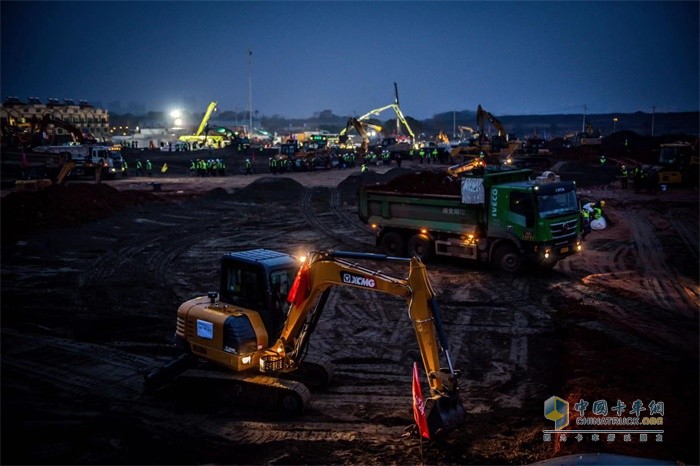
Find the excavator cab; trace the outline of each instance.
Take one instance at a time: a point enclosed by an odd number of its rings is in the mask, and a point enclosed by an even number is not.
[[[220,289],[219,293],[221,301],[258,312],[262,320],[270,340],[276,339],[286,318],[289,305],[286,300],[287,295],[297,272],[298,264],[288,255],[274,251],[261,249],[230,253],[222,257],[221,265]]]

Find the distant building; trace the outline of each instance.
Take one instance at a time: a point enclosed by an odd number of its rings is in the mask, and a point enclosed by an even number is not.
[[[110,136],[109,125],[109,114],[106,109],[98,108],[86,101],[82,100],[77,103],[69,99],[60,100],[56,99],[50,99],[44,104],[36,97],[30,97],[25,103],[16,97],[8,97],[4,101],[0,110],[0,120],[8,121],[12,119],[15,124],[26,124],[35,119],[40,120],[46,115],[59,119],[90,133],[98,140],[108,140]],[[68,134],[63,128],[55,128],[56,135],[66,135]]]

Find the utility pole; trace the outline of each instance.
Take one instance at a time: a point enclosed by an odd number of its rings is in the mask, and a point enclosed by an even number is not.
[[[582,128],[582,132],[583,134],[586,130],[586,117],[587,107],[585,103],[584,106],[584,110]]]
[[[651,135],[653,138],[655,131],[655,106],[652,106],[652,118],[651,131]]]
[[[453,110],[453,139],[456,139],[456,110]]]
[[[249,61],[248,59],[249,65],[249,137],[252,136],[253,128],[252,105],[252,50],[249,49]]]

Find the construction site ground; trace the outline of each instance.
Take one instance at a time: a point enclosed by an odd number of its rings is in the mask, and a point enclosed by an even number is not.
[[[651,193],[620,189],[618,183],[580,187],[580,197],[604,201],[610,226],[587,236],[582,253],[561,261],[553,270],[504,274],[481,263],[440,259],[427,264],[437,294],[455,368],[460,371],[461,396],[467,413],[464,425],[443,438],[421,444],[409,427],[413,425],[411,386],[412,363],[420,358],[405,302],[392,297],[349,288],[334,289],[310,344],[309,353],[331,359],[336,377],[327,390],[313,392],[310,408],[299,418],[287,418],[274,411],[237,405],[196,385],[150,395],[142,394],[143,376],[178,355],[172,344],[177,307],[181,302],[217,289],[219,258],[226,252],[257,247],[295,254],[315,248],[375,252],[375,237],[358,218],[356,192],[360,183],[372,183],[430,167],[407,161],[401,167],[379,165],[362,174],[359,167],[273,175],[265,173],[265,160],[256,160],[256,173],[247,177],[230,165],[228,177],[189,177],[186,158],[153,158],[157,169],[165,159],[171,165],[166,173],[94,183],[74,180],[36,192],[6,193],[2,197],[2,464],[525,464],[570,454],[601,452],[698,464],[698,413],[698,190],[677,188]],[[582,398],[591,404],[604,399],[610,407],[622,400],[628,413],[636,399],[649,411],[651,401],[664,403],[662,436],[592,439],[590,434],[545,440],[544,432],[555,425],[543,415],[543,401],[558,395],[572,406]],[[371,266],[402,277],[406,272],[400,264],[382,263]]]

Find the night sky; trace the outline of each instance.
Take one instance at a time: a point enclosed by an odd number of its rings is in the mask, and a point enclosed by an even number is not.
[[[451,110],[475,110],[479,104],[495,115],[570,113],[589,113],[638,112],[698,111],[699,107],[699,2],[543,2],[391,1],[295,2],[160,2],[0,2],[1,24],[1,97],[11,96],[86,100],[107,106],[111,102],[144,104],[147,110],[168,111],[178,106],[202,113],[211,100],[218,101],[219,110],[247,110],[249,103],[249,50],[252,50],[252,107],[262,115],[306,118],[327,108],[337,115],[358,115],[393,102],[393,83],[398,82],[401,107],[405,115],[420,119]]]

